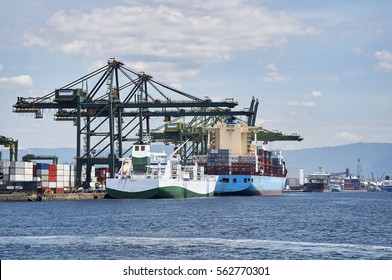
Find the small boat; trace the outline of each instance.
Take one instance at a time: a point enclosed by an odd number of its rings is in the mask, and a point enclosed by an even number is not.
[[[329,175],[329,180],[328,182],[330,186],[331,192],[340,192],[342,191],[341,184],[341,179],[339,177],[331,175],[330,177]]]
[[[126,199],[167,198],[209,197],[214,195],[215,188],[218,176],[204,174],[204,167],[196,165],[190,165],[182,166],[177,158],[172,156],[182,147],[180,146],[176,151],[165,160],[164,165],[161,161],[156,164],[146,165],[143,169],[138,163],[138,171],[145,169],[145,173],[135,172],[134,170],[131,158],[121,159],[122,165],[115,178],[108,178],[106,181],[106,190],[111,198]]]
[[[331,187],[331,192],[341,192],[342,190],[340,186],[341,185],[335,184],[334,183]]]

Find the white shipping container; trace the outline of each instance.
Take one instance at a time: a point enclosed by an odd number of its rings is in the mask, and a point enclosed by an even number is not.
[[[24,162],[18,161],[12,161],[10,167],[13,168],[23,168],[25,167]]]
[[[32,170],[33,166],[33,162],[29,162],[17,161],[12,161],[10,165],[11,169],[12,167],[15,168],[31,168]]]
[[[64,186],[64,182],[62,182],[58,181],[56,185],[57,188],[63,188]]]
[[[6,160],[2,161],[0,161],[0,167],[10,167],[10,161]]]
[[[41,184],[42,187],[48,188],[49,186],[49,182],[47,181],[42,181]]]
[[[4,175],[5,174],[10,174],[10,168],[8,167],[3,167],[3,169],[1,169]]]
[[[25,175],[33,175],[33,169],[31,168],[26,168],[25,171]]]
[[[49,176],[47,175],[42,175],[38,177],[42,178],[41,179],[41,181],[45,181],[48,182],[49,180]]]
[[[23,168],[19,168],[11,167],[10,170],[10,175],[25,175],[25,169]]]
[[[64,171],[62,168],[61,170],[57,170],[57,175],[63,176],[64,175]]]
[[[47,169],[37,169],[37,176],[44,175],[49,175],[49,170]]]
[[[56,182],[49,182],[49,188],[56,188],[57,184]]]
[[[60,170],[64,170],[64,164],[57,164],[57,171]]]
[[[13,182],[19,182],[28,181],[25,179],[25,175],[10,175],[10,181]]]

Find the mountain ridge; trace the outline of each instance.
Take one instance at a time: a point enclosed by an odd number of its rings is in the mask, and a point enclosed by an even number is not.
[[[367,178],[372,176],[372,172],[375,177],[381,177],[382,174],[392,174],[392,143],[366,143],[360,142],[356,143],[337,146],[310,148],[298,150],[288,150],[284,151],[284,155],[288,168],[303,168],[306,175],[317,171],[320,167],[329,172],[342,172],[349,168],[351,174],[358,175],[358,169],[361,169],[363,177]]]

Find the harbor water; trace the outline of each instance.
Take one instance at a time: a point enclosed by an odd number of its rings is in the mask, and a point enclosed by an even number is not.
[[[1,215],[0,234],[0,259],[5,260],[17,259],[21,260],[28,259],[116,260],[125,259],[135,260],[142,259],[176,259],[189,260],[220,259],[325,260],[365,259],[369,260],[392,259],[392,218],[392,193],[343,192],[339,193],[293,193],[269,197],[222,197],[186,199],[138,200],[92,200],[25,202],[0,202]]]

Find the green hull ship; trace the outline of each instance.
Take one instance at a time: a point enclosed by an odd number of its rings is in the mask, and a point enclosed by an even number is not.
[[[133,150],[132,159],[123,159],[121,168],[115,178],[108,178],[106,181],[106,188],[107,192],[112,198],[125,199],[169,198],[213,197],[218,176],[213,175],[204,175],[204,167],[195,165],[187,166],[182,166],[177,159],[170,156],[162,161],[155,162],[151,162],[152,155],[149,144],[134,145]],[[150,162],[150,165],[145,165],[141,168],[141,161]],[[146,161],[146,156],[138,152],[143,150],[144,154],[148,153],[148,160]],[[134,163],[137,163],[137,172],[135,172]],[[145,173],[140,174],[141,169],[145,169]],[[133,160],[134,155],[137,155],[137,160]],[[159,157],[163,160],[162,153]]]

